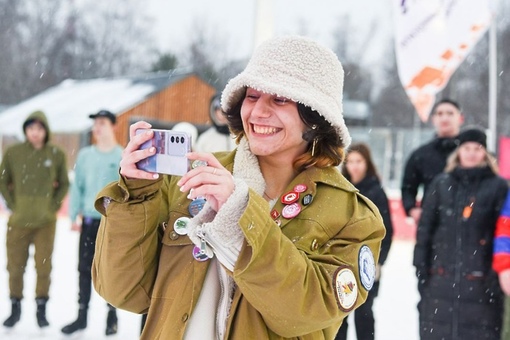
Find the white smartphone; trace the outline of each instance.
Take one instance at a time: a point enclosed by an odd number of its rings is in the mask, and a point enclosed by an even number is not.
[[[185,155],[191,151],[191,138],[187,133],[179,131],[164,130],[158,129],[151,129],[154,133],[154,137],[150,140],[141,145],[140,149],[146,149],[154,146],[156,149],[156,154],[137,162],[137,168],[150,172],[181,176],[190,170],[190,162]],[[144,133],[148,129],[137,129],[136,134]]]

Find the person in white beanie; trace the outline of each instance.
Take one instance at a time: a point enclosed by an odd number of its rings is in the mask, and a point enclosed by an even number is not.
[[[196,143],[198,136],[198,129],[192,124],[188,122],[179,122],[173,126],[171,130],[174,131],[178,131],[187,133],[189,135],[191,142],[192,149],[195,150]]]
[[[378,209],[344,178],[338,169],[351,139],[342,115],[343,69],[335,53],[307,38],[290,36],[270,39],[258,48],[244,71],[229,81],[222,94],[222,108],[239,145],[233,152],[209,153],[192,152],[187,156],[193,163],[191,171],[181,177],[145,172],[136,168],[136,162],[155,153],[153,149],[139,150],[140,145],[152,137],[152,132],[136,135],[136,129],[151,127],[147,122],[138,122],[130,126],[130,140],[124,151],[119,180],[105,187],[97,196],[96,207],[103,215],[94,261],[93,278],[97,292],[115,306],[137,313],[149,313],[141,339],[333,339],[345,317],[364,302],[375,280],[375,268],[385,231]]]
[[[200,152],[208,152],[229,151],[233,150],[236,146],[235,140],[231,136],[227,120],[221,109],[220,99],[220,95],[216,94],[211,98],[210,105],[210,118],[213,125],[201,134],[198,138],[194,150]]]

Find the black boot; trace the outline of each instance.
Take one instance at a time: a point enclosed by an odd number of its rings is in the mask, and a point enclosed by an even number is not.
[[[72,334],[77,331],[85,329],[87,326],[87,307],[83,306],[80,306],[80,308],[78,312],[78,318],[73,322],[68,325],[67,325],[61,329],[62,333],[67,334]]]
[[[109,305],[109,309],[107,317],[107,321],[105,333],[108,337],[108,335],[112,335],[117,333],[118,324],[117,313],[116,315],[116,310],[113,306]]]
[[[36,298],[37,310],[36,315],[38,324],[40,328],[46,327],[50,325],[46,318],[46,304],[48,300],[48,298]]]
[[[21,308],[20,299],[16,298],[11,298],[12,306],[12,311],[10,316],[4,321],[3,325],[6,327],[12,327],[20,320]]]

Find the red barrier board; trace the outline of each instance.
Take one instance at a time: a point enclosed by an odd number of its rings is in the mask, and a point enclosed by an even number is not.
[[[501,137],[499,141],[499,146],[498,163],[500,171],[500,176],[508,180],[510,180],[510,137]]]

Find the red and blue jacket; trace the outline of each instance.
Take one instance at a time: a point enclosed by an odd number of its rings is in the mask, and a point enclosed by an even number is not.
[[[493,269],[499,273],[504,270],[510,269],[510,191],[508,192],[506,200],[502,209],[499,217],[497,221],[495,235],[494,246]]]

